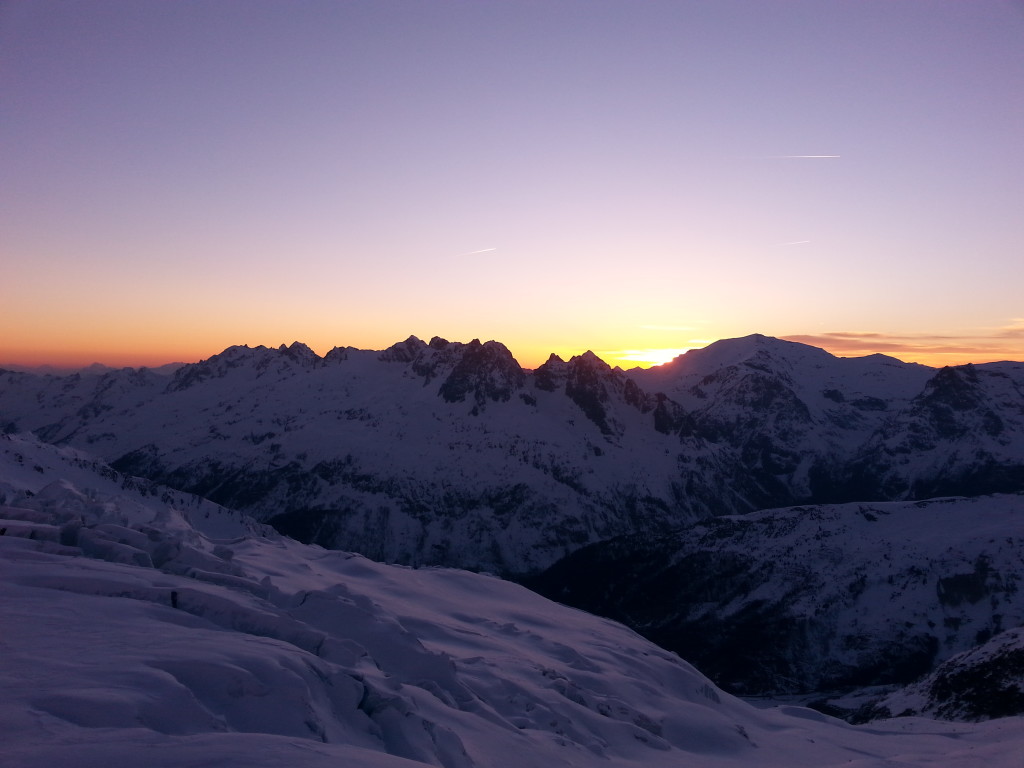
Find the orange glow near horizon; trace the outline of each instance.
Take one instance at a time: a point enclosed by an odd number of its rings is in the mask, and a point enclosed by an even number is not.
[[[156,367],[170,363],[193,363],[216,354],[233,345],[278,347],[300,341],[322,356],[335,346],[350,346],[379,351],[410,336],[397,325],[329,330],[310,319],[283,332],[270,329],[272,319],[260,327],[242,328],[239,322],[222,326],[194,318],[192,322],[119,328],[117,332],[84,322],[60,327],[27,326],[0,333],[0,366],[51,367],[62,369],[83,368],[95,363],[113,367]],[[907,362],[915,362],[934,367],[1024,359],[1024,321],[1014,320],[1008,325],[971,334],[929,335],[904,335],[869,332],[838,332],[809,335],[777,335],[783,339],[818,347],[840,357],[857,357],[880,353]],[[566,360],[590,349],[609,365],[625,368],[661,366],[690,350],[707,346],[713,339],[748,335],[746,330],[702,328],[705,338],[680,337],[677,328],[641,327],[629,331],[620,326],[597,334],[596,327],[583,335],[583,345],[570,343],[568,332],[559,339],[540,340],[523,329],[491,328],[491,335],[477,334],[482,341],[492,338],[506,345],[523,368],[536,369],[553,353]],[[452,341],[467,342],[473,337],[450,328],[437,334]],[[426,342],[432,337],[421,330],[415,334]]]
[[[690,350],[704,346],[709,342],[703,343],[694,343],[693,346],[672,348],[629,349],[600,352],[596,353],[610,365],[625,368],[639,367],[648,368],[662,365],[671,361]]]
[[[973,335],[890,335],[878,333],[862,333],[842,332],[813,335],[791,335],[780,337],[787,340],[819,347],[838,357],[860,357],[875,354],[882,354],[910,363],[916,363],[937,368],[970,364],[1024,360],[1024,322],[1015,319],[1011,324]]]
[[[65,349],[22,349],[0,348],[0,366],[41,367],[48,366],[60,369],[82,368],[94,364],[98,364],[114,368],[129,367],[157,367],[170,363],[193,363],[213,354],[175,353],[169,349],[167,352],[155,351],[142,352],[116,349],[87,349],[83,350]]]
[[[9,365],[30,368],[48,366],[59,369],[83,368],[93,364],[99,364],[114,368],[127,367],[157,367],[171,363],[194,363],[223,351],[226,347],[201,352],[167,351],[134,352],[126,350],[96,350],[90,351],[68,350],[12,350],[0,349],[0,368]],[[647,368],[667,363],[691,349],[699,348],[702,344],[689,347],[610,350],[594,350],[595,354],[611,366],[626,369],[638,367]],[[550,354],[521,356],[512,349],[513,356],[525,369],[534,369],[540,366]],[[564,360],[587,350],[558,353]],[[318,348],[310,346],[322,357],[332,347]],[[264,344],[264,346],[279,346],[279,344]],[[287,345],[292,341],[280,341]]]

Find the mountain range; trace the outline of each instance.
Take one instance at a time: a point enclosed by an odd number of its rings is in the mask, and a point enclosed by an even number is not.
[[[1024,485],[1024,364],[1008,362],[934,369],[879,355],[847,359],[804,345],[757,335],[718,342],[656,369],[612,369],[591,352],[565,360],[553,355],[536,370],[524,370],[501,343],[408,339],[379,352],[339,346],[322,357],[300,343],[275,348],[235,347],[166,376],[143,369],[55,376],[0,371],[0,421],[6,432],[31,432],[46,442],[87,450],[125,472],[243,511],[297,539],[391,563],[466,568],[527,581],[550,595],[620,619],[692,657],[732,691],[790,692],[853,684],[902,683],[1020,621],[1020,539],[1014,532]],[[940,585],[962,583],[980,583],[980,597],[952,605]],[[684,639],[701,626],[717,640],[705,653]],[[998,546],[975,535],[970,520],[977,519],[998,529]],[[945,538],[923,545],[916,540],[938,527]],[[965,500],[917,506],[917,502],[949,497]],[[900,624],[890,604],[909,612]],[[733,652],[747,638],[749,654]]]

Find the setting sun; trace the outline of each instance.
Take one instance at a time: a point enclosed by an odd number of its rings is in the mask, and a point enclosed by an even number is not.
[[[671,348],[633,349],[605,351],[599,355],[611,365],[618,365],[623,368],[634,367],[640,367],[647,368],[667,363],[691,349],[703,346],[707,343],[698,343],[691,347]]]

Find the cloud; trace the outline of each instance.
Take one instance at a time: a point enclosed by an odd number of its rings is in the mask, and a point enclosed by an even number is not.
[[[820,347],[834,354],[846,356],[861,356],[878,353],[893,356],[905,361],[921,362],[930,365],[953,365],[971,362],[977,363],[1024,358],[1024,344],[1014,343],[1019,339],[1024,339],[1024,322],[1015,320],[1012,325],[994,329],[982,329],[978,332],[952,335],[922,334],[891,334],[874,332],[840,331],[815,334],[786,335],[784,339]]]
[[[998,336],[1001,338],[1024,338],[1024,318],[1016,318],[1011,320],[1011,324],[998,329]]]

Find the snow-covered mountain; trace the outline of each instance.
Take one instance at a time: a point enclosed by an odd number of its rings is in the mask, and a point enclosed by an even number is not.
[[[126,472],[244,510],[301,540],[400,564],[456,566],[528,579],[566,559],[540,582],[548,593],[623,620],[696,661],[718,681],[737,690],[797,690],[873,682],[904,682],[1020,620],[1020,603],[1011,591],[1023,569],[1012,521],[1002,550],[983,544],[952,510],[1016,509],[1024,486],[1024,364],[1002,363],[937,370],[880,356],[846,359],[803,345],[757,335],[718,342],[656,369],[622,372],[589,353],[524,371],[501,343],[408,339],[380,352],[337,347],[322,358],[300,343],[275,349],[235,347],[164,377],[146,369],[58,377],[0,371],[0,423],[6,431],[31,431],[47,442],[87,450]],[[941,603],[938,585],[962,578],[985,582],[985,598],[970,603],[970,611]],[[595,553],[621,584],[568,594],[577,579],[594,588],[606,582],[578,567]],[[999,498],[886,507],[883,501],[994,494]],[[865,591],[879,573],[894,583]],[[715,643],[690,647],[688,638],[709,636]],[[882,523],[865,527],[862,509]],[[775,535],[792,527],[796,540]],[[940,518],[939,539],[928,538]],[[729,516],[772,510],[742,519]]]
[[[913,498],[942,494],[1024,491],[1024,366],[1009,364],[936,370],[880,356],[844,360],[812,347],[760,336],[718,342],[656,369],[621,372],[589,353],[563,361],[554,356],[535,371],[524,371],[500,343],[407,340],[380,352],[337,347],[322,358],[300,343],[278,349],[233,347],[198,364],[181,367],[171,379],[131,368],[98,376],[54,377],[0,372],[0,425],[97,453],[116,467],[250,512],[295,537],[393,562],[441,564],[512,574],[536,572],[585,544],[633,533],[657,535],[706,516],[803,503]]]
[[[999,634],[977,647],[948,659],[924,679],[889,695],[874,703],[866,714],[871,717],[909,716],[924,714],[945,719],[974,721],[1024,713],[1024,628],[1019,627]]]
[[[523,371],[503,346],[494,342],[465,344],[409,339],[380,353],[338,348],[321,358],[299,343],[279,349],[234,347],[199,364],[182,367],[170,381],[144,371],[127,370],[100,377],[40,377],[8,373],[0,381],[0,420],[12,429],[31,430],[47,441],[89,449],[122,469],[244,509],[305,540],[348,549],[393,562],[456,565],[509,573],[540,569],[581,544],[636,529],[663,529],[693,515],[675,470],[682,441],[659,426],[662,409],[625,376],[588,354],[566,362],[553,358],[535,372]]]
[[[952,655],[974,647],[998,632],[1024,624],[1024,495],[998,495],[972,498],[947,498],[921,502],[859,503],[796,507],[711,519],[659,538],[632,536],[592,545],[565,558],[529,585],[559,601],[623,621],[666,648],[674,649],[728,689],[749,694],[835,690],[845,687],[909,683]]]
[[[933,369],[880,355],[839,359],[817,348],[756,335],[742,339],[722,341],[688,353],[659,368],[631,372],[642,386],[664,392],[692,413],[694,433],[739,449],[746,469],[762,470],[780,480],[779,498],[801,496],[811,502],[922,499],[940,496],[1024,491],[1024,363],[996,363]]]
[[[222,507],[115,473],[77,452],[6,434],[0,439],[0,736],[5,767],[144,765],[154,768],[308,766],[490,768],[578,766],[927,766],[1014,766],[1024,748],[1024,719],[1012,718],[977,724],[943,723],[913,718],[856,727],[797,706],[756,709],[718,689],[692,667],[620,625],[556,604],[494,577],[438,568],[414,569],[374,563],[360,556],[300,544]]]
[[[904,409],[885,422],[859,450],[851,471],[851,492],[860,496],[870,493],[889,498],[924,498],[952,493],[970,495],[993,492],[1021,492],[1024,483],[1024,363],[994,363],[942,369],[926,383],[924,390]]]

